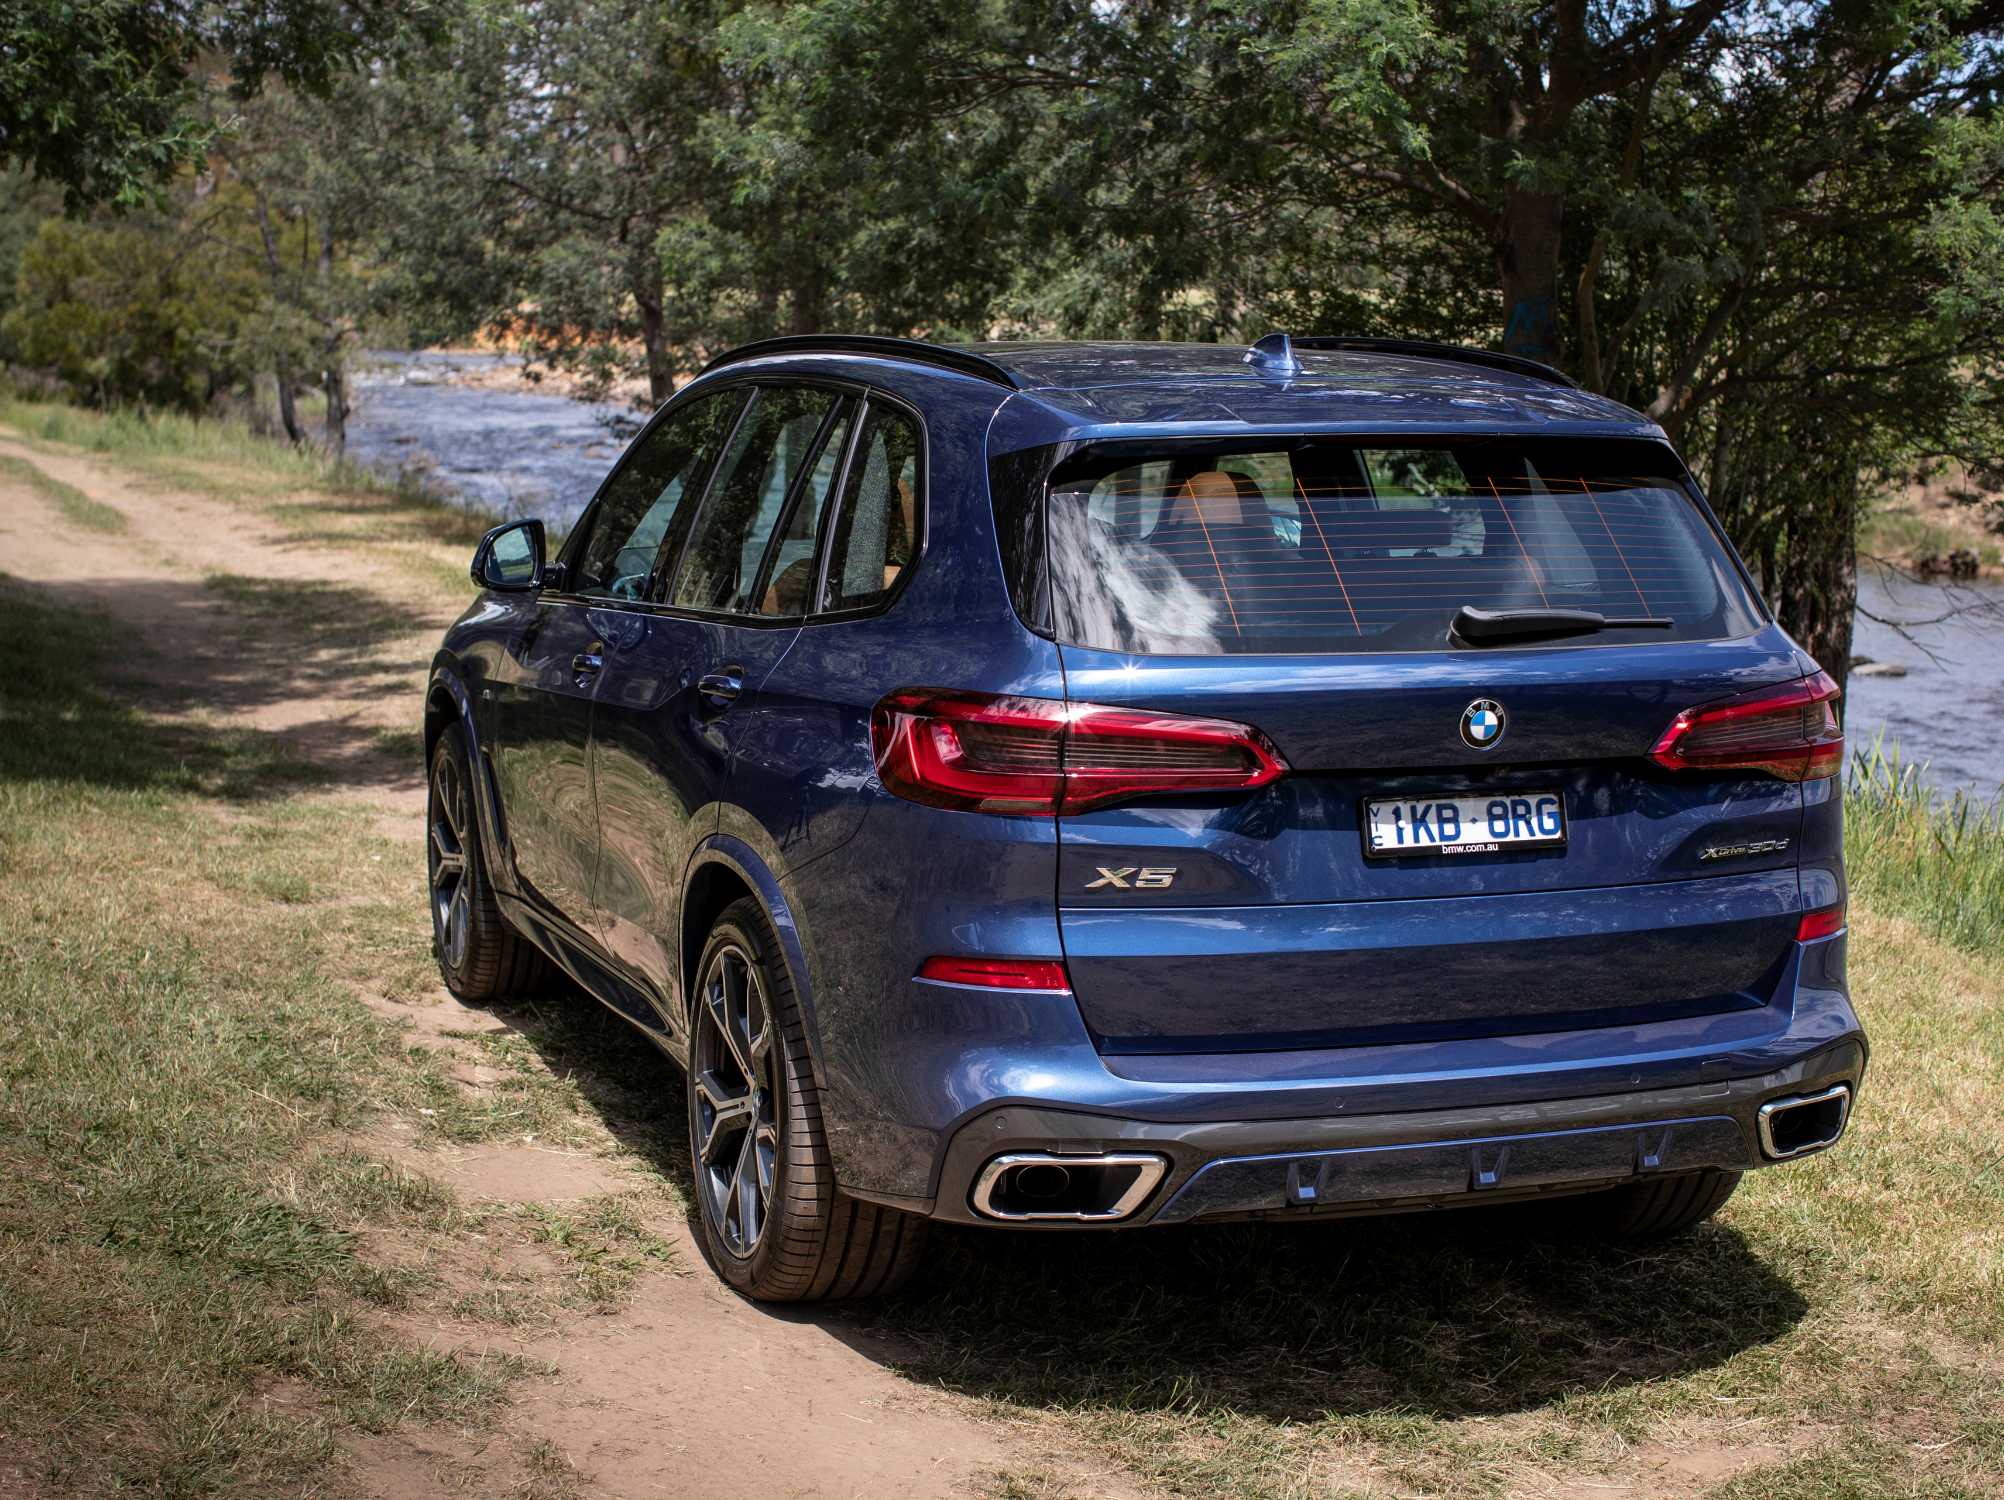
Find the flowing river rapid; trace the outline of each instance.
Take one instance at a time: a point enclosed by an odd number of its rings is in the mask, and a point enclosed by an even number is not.
[[[508,386],[464,383],[504,369],[505,356],[454,351],[373,354],[355,377],[349,439],[351,457],[378,471],[420,470],[438,489],[505,516],[539,516],[559,530],[572,524],[642,419],[634,410]],[[1861,564],[1854,654],[1879,666],[1852,673],[1847,692],[1846,731],[1852,749],[1897,748],[1905,762],[1927,762],[1929,780],[1944,794],[1960,789],[1986,802],[2004,789],[2004,588],[1995,583],[1937,586]],[[1915,622],[1903,631],[1881,621]]]

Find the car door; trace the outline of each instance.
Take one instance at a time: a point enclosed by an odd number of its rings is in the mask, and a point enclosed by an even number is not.
[[[741,391],[700,399],[662,419],[633,446],[580,524],[579,533],[565,550],[563,579],[543,595],[510,653],[513,659],[499,707],[494,758],[516,872],[545,904],[581,927],[589,927],[599,841],[596,795],[589,757],[590,720],[607,651],[635,629],[634,607],[645,601],[675,531],[685,497],[699,493],[710,462],[745,396]]]
[[[762,385],[718,461],[675,568],[659,587],[660,604],[607,654],[594,724],[592,760],[600,796],[601,862],[595,903],[598,931],[608,951],[671,1002],[666,1020],[679,1027],[679,909],[685,869],[696,844],[716,829],[737,736],[755,719],[760,684],[796,638],[810,599],[821,513],[834,487],[855,403],[842,392],[808,385]]]

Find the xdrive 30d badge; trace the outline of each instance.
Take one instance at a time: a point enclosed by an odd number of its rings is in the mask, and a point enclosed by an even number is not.
[[[770,1300],[869,1295],[909,1272],[930,1220],[1063,1231],[1550,1200],[1607,1235],[1671,1234],[1715,1212],[1747,1170],[1829,1147],[1844,1131],[1868,1055],[1846,988],[1836,688],[1775,622],[1660,429],[1537,364],[1448,346],[1273,335],[1253,347],[1016,343],[953,348],[858,336],[775,339],[723,356],[653,416],[553,556],[534,520],[491,531],[472,561],[481,592],[438,650],[426,703],[432,914],[446,983],[469,1001],[533,990],[555,970],[635,1024],[680,1064],[706,1252],[731,1286]]]

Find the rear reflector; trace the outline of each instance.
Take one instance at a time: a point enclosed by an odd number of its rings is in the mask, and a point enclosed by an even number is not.
[[[1068,973],[1062,961],[1043,959],[999,959],[947,956],[934,956],[925,961],[919,971],[919,978],[943,982],[1017,990],[1070,991]]]
[[[938,807],[1023,816],[1055,816],[1154,793],[1238,791],[1265,785],[1288,769],[1275,748],[1255,729],[1233,722],[1034,698],[927,689],[907,689],[887,695],[872,712],[872,733],[879,776],[887,789],[907,799]]]
[[[1754,771],[1792,782],[1835,776],[1842,768],[1844,743],[1835,712],[1840,690],[1829,676],[1821,671],[1801,680],[1685,710],[1677,716],[1652,749],[1650,759],[1671,770]]]
[[[1833,936],[1845,927],[1846,908],[1841,905],[1804,913],[1800,919],[1796,936],[1798,942],[1813,941]]]

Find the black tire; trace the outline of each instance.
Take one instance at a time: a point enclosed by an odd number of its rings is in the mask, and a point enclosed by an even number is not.
[[[1576,1200],[1582,1219],[1611,1237],[1636,1240],[1652,1240],[1674,1236],[1713,1216],[1727,1201],[1739,1185],[1741,1172],[1710,1169],[1681,1175],[1646,1178],[1611,1191]]]
[[[498,909],[486,872],[473,801],[472,770],[462,730],[456,724],[444,730],[434,748],[429,769],[427,805],[427,888],[436,956],[446,987],[463,1002],[482,1003],[521,996],[548,985],[555,976],[547,960],[531,942],[508,925]]]
[[[843,1195],[836,1187],[801,1012],[772,927],[757,901],[745,897],[722,912],[705,945],[692,998],[687,1100],[695,1190],[706,1257],[729,1286],[757,1300],[784,1302],[870,1297],[891,1291],[906,1280],[918,1264],[927,1222],[920,1218]]]

